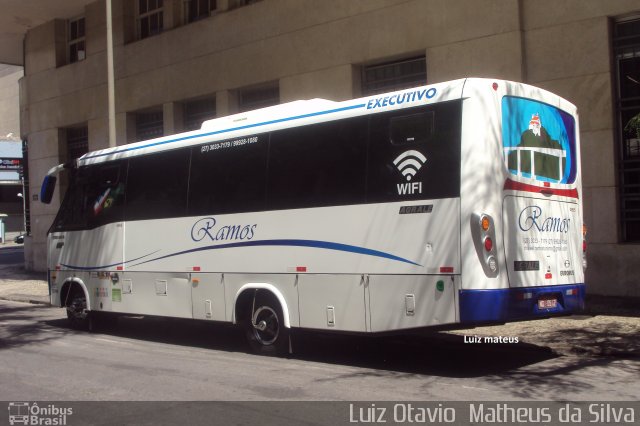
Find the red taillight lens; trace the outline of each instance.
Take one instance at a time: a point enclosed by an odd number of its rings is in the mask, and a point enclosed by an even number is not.
[[[493,247],[493,243],[491,238],[487,237],[484,241],[484,247],[487,252],[491,251]]]
[[[583,253],[586,253],[587,251],[587,244],[586,240],[583,240],[583,244],[582,247]]]

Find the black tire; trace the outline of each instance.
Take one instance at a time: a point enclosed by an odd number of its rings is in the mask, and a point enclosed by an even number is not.
[[[94,319],[90,311],[87,310],[87,301],[84,293],[81,288],[75,287],[71,291],[66,308],[67,317],[70,327],[77,330],[94,331],[95,327]]]
[[[289,329],[284,326],[283,313],[280,305],[277,299],[269,293],[263,292],[255,295],[255,302],[252,301],[253,311],[248,308],[249,316],[243,320],[246,336],[250,347],[253,352],[261,355],[274,356],[286,355],[289,351],[289,344],[290,334]]]

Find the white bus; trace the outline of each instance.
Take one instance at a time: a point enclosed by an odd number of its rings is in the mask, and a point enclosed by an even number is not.
[[[462,79],[343,102],[314,99],[294,102],[206,121],[199,130],[91,152],[72,163],[52,169],[44,180],[40,200],[50,202],[58,173],[64,169],[69,173],[67,192],[48,234],[48,263],[51,303],[65,308],[72,325],[87,327],[106,314],[136,314],[228,322],[244,325],[252,348],[263,353],[286,351],[291,328],[349,332],[375,333],[432,327],[496,323],[573,313],[585,307],[579,132],[576,108],[571,103],[544,90],[518,83],[484,79]]]

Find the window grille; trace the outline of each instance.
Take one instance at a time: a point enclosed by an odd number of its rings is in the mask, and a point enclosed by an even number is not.
[[[160,33],[163,29],[163,0],[138,0],[138,11],[137,24],[138,38],[143,39]]]
[[[640,18],[627,20],[613,23],[613,51],[617,77],[616,104],[616,109],[618,133],[618,164],[621,237],[624,242],[640,242]]]
[[[415,58],[375,65],[362,67],[362,95],[366,96],[413,87],[423,85],[427,83],[426,72],[426,58],[424,56]]]
[[[279,104],[280,100],[279,95],[279,86],[275,84],[273,85],[256,87],[250,88],[240,89],[238,93],[238,104],[240,112],[248,111],[265,107]]]
[[[67,160],[71,160],[79,158],[88,152],[88,126],[82,126],[84,127],[70,128],[66,129],[67,149]]]
[[[198,100],[186,102],[184,104],[184,130],[188,131],[200,129],[202,122],[216,117],[216,103],[215,98],[207,98]]]
[[[151,112],[136,113],[135,117],[136,131],[136,140],[138,141],[151,139],[163,136],[164,135],[163,120],[163,115],[162,111],[155,111]]]
[[[217,0],[186,0],[184,4],[186,21],[189,23],[192,22],[209,17],[213,14],[217,7]]]

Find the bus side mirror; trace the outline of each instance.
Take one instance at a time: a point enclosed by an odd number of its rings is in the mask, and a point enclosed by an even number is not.
[[[44,179],[41,187],[40,196],[40,201],[46,204],[50,204],[52,199],[55,188],[57,178],[51,175],[47,175]]]

